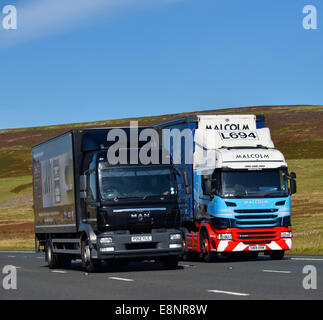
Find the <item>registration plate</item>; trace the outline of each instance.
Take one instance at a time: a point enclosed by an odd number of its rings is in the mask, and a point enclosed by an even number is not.
[[[258,245],[254,245],[256,246],[249,246],[249,251],[262,251],[266,249],[266,247],[264,246]]]
[[[132,236],[131,239],[132,242],[147,242],[152,241],[152,237],[151,235],[149,236]]]

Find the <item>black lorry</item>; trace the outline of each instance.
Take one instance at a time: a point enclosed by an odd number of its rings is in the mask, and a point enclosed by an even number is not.
[[[32,148],[35,227],[35,251],[44,250],[46,260],[50,268],[64,268],[69,266],[72,260],[81,259],[83,267],[89,272],[95,271],[104,259],[115,263],[133,260],[153,260],[163,264],[167,268],[176,268],[182,249],[182,235],[180,229],[180,217],[177,199],[176,171],[170,159],[168,164],[140,162],[140,156],[136,163],[111,163],[107,151],[113,144],[107,137],[112,128],[100,128],[96,129],[73,130],[38,145]],[[118,150],[115,154],[122,152],[128,157],[133,152],[140,151],[141,145],[132,146],[127,139],[122,145],[124,150]],[[130,128],[120,128],[126,138],[130,137]],[[166,156],[160,148],[157,152],[160,158]],[[139,133],[145,128],[137,128]]]

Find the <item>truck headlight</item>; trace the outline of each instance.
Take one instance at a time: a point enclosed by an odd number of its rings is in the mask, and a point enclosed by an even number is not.
[[[114,240],[110,237],[103,237],[105,238],[100,238],[99,240],[100,244],[104,245],[108,244],[111,244],[113,241]]]
[[[112,252],[116,249],[113,247],[107,247],[105,248],[100,248],[100,251],[103,252]]]
[[[230,233],[219,233],[217,237],[219,241],[220,240],[232,240],[232,234]]]
[[[182,239],[182,235],[179,233],[177,234],[172,234],[170,235],[170,239],[171,241],[180,240]]]
[[[281,232],[281,238],[291,238],[292,236],[292,232],[288,232],[284,231],[285,232]]]
[[[169,244],[169,248],[171,249],[175,249],[182,248],[182,244]]]

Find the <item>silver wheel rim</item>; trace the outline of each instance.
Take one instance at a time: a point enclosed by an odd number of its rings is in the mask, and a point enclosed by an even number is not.
[[[86,245],[84,246],[83,255],[84,263],[87,264],[89,263],[90,259],[90,249],[88,245]]]
[[[47,253],[47,260],[48,264],[50,264],[52,260],[52,254],[50,244],[48,244]]]

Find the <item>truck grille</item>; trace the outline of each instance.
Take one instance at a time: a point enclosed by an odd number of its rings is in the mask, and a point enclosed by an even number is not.
[[[243,240],[244,245],[245,244],[267,244],[269,243],[276,238],[277,234],[276,235],[276,231],[269,231],[257,232],[249,231],[247,232],[237,232],[238,240]]]
[[[270,241],[243,241],[243,244],[248,245],[264,244],[268,244],[272,242]]]
[[[238,214],[235,215],[236,221],[237,228],[238,227],[256,227],[260,226],[267,227],[272,227],[276,225],[277,223],[277,219],[278,215],[276,214],[272,214],[278,211],[278,209],[253,209],[245,210],[237,209],[233,211]]]
[[[126,249],[129,250],[133,250],[148,249],[152,249],[156,248],[157,244],[158,243],[129,243],[131,244],[126,244]]]
[[[258,219],[272,219],[277,218],[278,215],[235,215],[236,219],[249,219],[253,220]]]
[[[271,213],[276,212],[279,210],[277,209],[238,209],[234,210],[234,212],[239,213]]]

